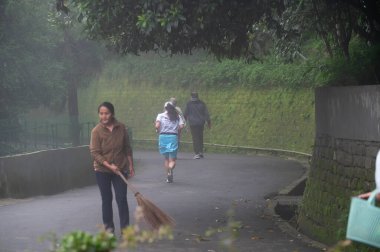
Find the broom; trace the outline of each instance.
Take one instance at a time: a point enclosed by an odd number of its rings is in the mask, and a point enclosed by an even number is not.
[[[142,209],[145,221],[154,229],[156,230],[160,228],[162,226],[174,226],[175,222],[175,220],[171,217],[162,211],[162,210],[149,200],[143,197],[143,195],[139,192],[136,189],[124,176],[119,170],[118,174],[131,190],[134,194],[136,198],[138,206],[140,206]]]

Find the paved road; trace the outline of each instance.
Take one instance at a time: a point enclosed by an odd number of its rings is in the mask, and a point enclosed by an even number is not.
[[[220,244],[223,234],[211,238],[207,241],[197,241],[197,235],[203,235],[206,230],[211,227],[215,228],[225,226],[227,219],[226,214],[229,209],[234,208],[235,220],[241,221],[243,227],[235,244],[237,251],[278,251],[303,252],[320,251],[280,231],[275,224],[271,217],[265,214],[266,204],[265,196],[275,193],[303,175],[304,171],[301,165],[296,162],[273,157],[207,154],[205,158],[200,160],[193,160],[191,153],[180,153],[173,184],[166,184],[164,172],[162,167],[163,159],[157,152],[135,152],[137,174],[131,181],[143,195],[149,198],[162,209],[176,219],[177,225],[174,231],[175,240],[171,241],[162,241],[152,245],[144,245],[135,251],[224,251]],[[39,243],[36,239],[49,232],[53,232],[59,236],[70,231],[78,229],[91,232],[97,232],[96,224],[101,222],[101,210],[99,193],[97,186],[73,190],[52,196],[44,196],[21,200],[0,200],[0,252],[46,251],[50,247],[48,242]],[[135,208],[136,204],[133,194],[128,194],[131,213]]]

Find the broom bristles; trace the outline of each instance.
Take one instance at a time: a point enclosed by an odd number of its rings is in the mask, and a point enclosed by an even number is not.
[[[144,196],[137,192],[135,196],[138,204],[142,209],[145,221],[154,229],[158,229],[162,226],[169,226],[171,227],[175,225],[175,220],[164,212],[162,210],[149,200],[143,197]]]

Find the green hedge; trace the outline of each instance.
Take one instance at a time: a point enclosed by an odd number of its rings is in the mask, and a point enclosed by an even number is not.
[[[87,88],[80,90],[79,95],[79,106],[81,121],[92,121],[97,120],[97,105],[104,101],[113,102],[116,108],[116,116],[132,128],[135,139],[156,139],[153,123],[157,114],[163,111],[163,104],[172,96],[176,97],[180,107],[184,108],[192,89],[197,89],[201,99],[205,101],[209,108],[214,129],[205,132],[205,142],[223,144],[275,148],[280,148],[311,153],[314,136],[314,94],[312,89],[301,88],[297,89],[290,89],[281,87],[263,88],[255,88],[243,85],[232,87],[205,86],[198,83],[186,85],[176,85],[177,81],[172,79],[170,83],[162,79],[155,73],[157,66],[145,68],[146,75],[137,76],[137,72],[131,73],[131,69],[125,68],[123,72],[123,65],[133,64],[132,69],[136,69],[136,61],[131,62],[127,60],[122,64],[118,62],[111,62],[104,70],[100,77]],[[169,67],[159,60],[151,65],[162,63],[162,72],[170,72]],[[184,133],[183,139],[190,142],[190,133]],[[192,65],[190,60],[187,66],[184,62],[181,66],[182,70]],[[150,80],[154,74],[158,78],[154,81]],[[233,80],[232,76],[225,78]]]

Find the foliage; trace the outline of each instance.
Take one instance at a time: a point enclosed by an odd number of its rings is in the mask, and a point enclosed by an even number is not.
[[[0,18],[0,55],[2,67],[0,69],[0,86],[2,91],[0,95],[0,104],[3,109],[0,114],[0,118],[6,118],[11,114],[18,114],[33,107],[37,107],[41,105],[47,106],[52,109],[59,110],[63,109],[66,101],[68,77],[81,81],[92,74],[88,69],[99,71],[99,60],[94,60],[100,55],[98,47],[82,38],[72,41],[71,45],[76,51],[67,55],[67,51],[63,50],[65,41],[64,33],[51,23],[56,11],[50,0],[37,1],[23,0],[19,1],[13,0],[2,1],[0,8],[2,14]],[[78,38],[80,32],[77,28],[76,34],[71,36]]]
[[[82,27],[75,19],[76,13],[75,8],[71,8],[71,12],[67,14],[61,11],[49,11],[47,20],[50,25],[62,36],[62,40],[56,43],[59,60],[63,63],[64,67],[63,71],[63,75],[67,85],[69,85],[73,82],[77,85],[87,85],[89,81],[102,67],[103,59],[105,53],[99,45],[87,39],[82,33]]]
[[[3,109],[0,113],[0,118],[7,118],[11,115],[16,115],[38,106],[47,106],[54,110],[62,110],[66,104],[67,90],[68,83],[73,79],[79,82],[90,76],[94,70],[98,71],[100,50],[94,43],[90,42],[79,36],[80,32],[78,28],[70,37],[72,42],[70,46],[75,50],[71,55],[64,50],[67,40],[64,33],[53,24],[52,19],[57,19],[55,7],[50,0],[37,1],[25,0],[18,1],[14,0],[4,0],[0,6],[0,50],[1,66],[0,71],[0,104]]]
[[[62,43],[58,44],[60,60],[63,62],[64,68],[62,71],[63,79],[65,80],[67,95],[67,105],[70,121],[70,129],[73,146],[78,146],[80,142],[79,114],[77,92],[78,87],[89,81],[95,73],[99,71],[101,67],[100,53],[96,45],[85,39],[80,33],[80,28],[71,15],[75,15],[75,12],[65,13],[61,11],[50,13],[49,22],[64,35]]]
[[[380,30],[378,26],[380,21],[378,17],[380,8],[380,4],[378,0],[352,1],[307,0],[301,1],[288,1],[284,12],[278,17],[282,24],[279,29],[274,29],[279,40],[280,53],[286,54],[288,58],[295,56],[288,53],[298,52],[300,44],[304,38],[310,37],[310,35],[315,34],[324,42],[326,51],[332,57],[337,54],[343,54],[347,61],[349,58],[349,46],[352,38],[356,35],[365,41],[371,44],[378,44],[380,41]]]
[[[2,67],[0,69],[0,105],[2,109],[0,113],[0,118],[5,118],[13,114],[25,111],[26,108],[35,107],[39,105],[49,105],[53,107],[60,107],[64,99],[64,83],[62,79],[61,70],[63,66],[55,57],[56,44],[61,38],[55,30],[51,28],[43,17],[47,17],[49,10],[48,0],[38,2],[25,0],[20,1],[8,0],[2,3],[2,10],[3,14],[0,18],[0,55]]]
[[[0,69],[0,106],[4,109],[0,110],[0,119],[10,120],[11,124],[7,129],[13,129],[19,127],[17,117],[33,108],[37,108],[41,106],[49,107],[52,111],[63,111],[67,106],[70,116],[72,141],[73,145],[79,144],[79,125],[77,121],[78,114],[77,101],[77,87],[88,83],[91,78],[98,72],[102,64],[102,51],[97,43],[88,40],[82,35],[78,23],[67,14],[58,13],[51,0],[38,1],[24,0],[19,1],[13,0],[4,0],[0,6],[0,55],[2,67]],[[12,147],[2,146],[1,153],[7,153],[7,149]],[[12,137],[20,139],[19,132]],[[0,136],[0,140],[4,140],[4,134]],[[75,14],[73,7],[70,14]]]
[[[219,58],[242,58],[250,62],[254,59],[262,62],[267,60],[270,48],[274,46],[275,52],[288,62],[295,62],[301,65],[298,71],[302,77],[311,73],[316,77],[324,77],[323,83],[331,83],[330,79],[334,80],[334,70],[338,70],[337,74],[344,76],[346,71],[340,72],[343,68],[335,68],[328,63],[316,64],[314,60],[308,60],[307,51],[302,51],[306,42],[317,37],[324,43],[323,51],[334,61],[342,62],[344,60],[354,67],[356,62],[350,64],[352,39],[361,40],[364,51],[375,51],[380,42],[379,18],[380,0],[350,1],[309,0],[287,1],[276,0],[266,1],[251,1],[247,2],[211,0],[201,2],[160,0],[148,1],[115,1],[111,4],[100,0],[71,0],[80,12],[79,18],[84,22],[87,31],[91,38],[104,40],[120,54],[133,53],[139,55],[143,52],[153,51],[170,55],[179,54],[192,54],[195,49],[203,49]],[[236,70],[226,60],[218,67],[228,75],[219,79],[218,73],[201,72],[201,76],[206,75],[214,82],[219,82],[229,86],[233,85],[231,79],[240,83],[247,82]],[[362,76],[367,74],[366,83],[378,83],[380,69],[377,62],[374,67],[367,68]],[[309,79],[305,80],[290,81],[291,86],[303,86]],[[263,85],[277,86],[276,75],[274,80]],[[277,59],[276,64],[289,68]],[[63,0],[57,0],[59,6],[64,6]],[[191,82],[194,78],[190,76],[184,82]],[[248,79],[249,83],[256,83],[257,80]],[[371,63],[379,61],[377,56]],[[293,75],[285,74],[279,78]],[[324,75],[326,67],[328,74]],[[305,62],[299,62],[298,58]],[[266,69],[261,73],[265,74]]]
[[[380,44],[369,47],[362,41],[358,39],[354,39],[350,46],[350,50],[351,54],[350,61],[346,61],[345,57],[339,56],[325,60],[323,67],[324,82],[328,85],[340,86],[357,85],[371,85],[376,83],[379,84],[379,80],[380,62],[378,57],[380,54]]]
[[[280,0],[260,1],[231,1],[211,0],[198,2],[188,1],[155,0],[151,1],[113,1],[111,5],[107,1],[96,0],[72,0],[81,12],[80,19],[84,21],[88,32],[92,38],[104,39],[120,53],[136,53],[161,50],[174,54],[190,54],[194,48],[202,48],[208,50],[219,58],[224,57],[232,58],[241,57],[248,59],[257,58],[257,47],[264,34],[272,34],[278,39],[282,55],[297,52],[299,46],[294,40],[302,41],[302,37],[305,32],[317,34],[325,41],[328,52],[332,55],[333,47],[338,48],[349,58],[348,49],[353,31],[368,42],[375,43],[380,43],[379,16],[379,0],[349,1],[309,0],[287,1]],[[57,0],[58,9],[64,7],[64,0]]]
[[[113,251],[116,249],[126,250],[130,248],[136,248],[138,244],[152,243],[159,240],[168,239],[172,240],[173,238],[172,229],[167,226],[163,226],[156,230],[142,230],[139,224],[143,219],[143,210],[138,206],[135,212],[135,223],[122,230],[121,240],[118,242],[114,234],[107,231],[103,228],[97,233],[95,235],[79,230],[70,232],[64,235],[59,242],[54,234],[48,234],[41,240],[48,239],[53,243],[53,252],[108,252]]]
[[[103,230],[95,235],[94,235],[81,231],[74,231],[67,234],[63,237],[58,248],[55,252],[90,252],[88,251],[97,252],[105,252],[113,250],[117,247],[117,242],[115,236],[111,233],[110,233]]]
[[[142,209],[138,206],[135,212],[136,224],[129,226],[123,230],[120,241],[118,242],[114,234],[102,229],[95,235],[79,230],[70,232],[64,235],[61,240],[58,241],[56,236],[51,233],[44,236],[42,240],[50,240],[53,244],[53,249],[50,251],[59,252],[108,252],[116,250],[121,251],[130,249],[134,249],[140,244],[150,244],[159,240],[167,239],[171,240],[174,239],[171,228],[167,226],[163,226],[156,230],[142,230],[139,224],[143,220]],[[215,236],[217,234],[224,234],[224,237],[219,240],[222,247],[226,248],[230,251],[236,251],[234,243],[239,235],[239,231],[242,227],[241,222],[234,220],[234,213],[232,209],[227,213],[228,219],[226,226],[208,229],[205,233],[205,237]],[[199,241],[203,240],[203,237],[199,236]]]
[[[206,1],[177,1],[165,0],[143,1],[113,1],[111,5],[108,1],[95,0],[72,0],[81,11],[81,16],[86,24],[86,28],[92,38],[105,40],[120,53],[132,53],[136,54],[153,50],[161,50],[175,54],[190,54],[194,48],[205,48],[218,56],[237,57],[250,54],[248,36],[253,24],[258,21],[266,15],[270,15],[271,11],[282,7],[281,1],[274,0],[266,1],[249,1],[243,2],[235,0],[231,1],[210,0]],[[63,0],[58,0],[58,5],[62,6]]]
[[[97,121],[96,107],[103,101],[108,100],[115,104],[117,118],[128,125],[133,130],[133,139],[156,139],[156,134],[152,128],[152,122],[162,110],[164,102],[172,96],[177,98],[178,104],[183,110],[189,98],[190,91],[194,89],[198,90],[201,99],[205,101],[208,106],[214,126],[211,131],[205,131],[205,143],[247,146],[288,149],[310,153],[314,139],[314,97],[312,89],[294,89],[278,87],[269,88],[253,88],[249,86],[237,86],[225,87],[216,83],[206,87],[192,81],[185,86],[180,86],[176,79],[169,79],[159,80],[161,75],[154,75],[159,69],[166,70],[158,67],[145,67],[140,69],[153,75],[152,81],[144,80],[135,81],[130,79],[131,75],[120,62],[114,62],[105,68],[101,77],[88,88],[82,89],[79,93],[80,111],[83,121]],[[185,132],[180,141],[191,141],[190,132]],[[165,61],[156,61],[157,65],[165,65]],[[136,58],[137,62],[142,58]],[[181,75],[179,70],[176,74]],[[120,66],[117,70],[115,66]],[[157,77],[155,81],[153,76]],[[136,78],[140,77],[136,74]]]
[[[130,226],[123,230],[122,240],[120,244],[121,249],[122,248],[135,248],[140,244],[146,244],[146,243],[150,244],[156,241],[166,239],[172,240],[173,238],[172,230],[171,228],[167,226],[163,226],[161,227],[157,230],[141,230],[138,226],[134,225],[136,226]]]
[[[155,85],[164,85],[168,87],[176,87],[180,86],[184,88],[195,87],[234,88],[234,87],[265,88],[280,87],[293,89],[302,88],[310,88],[323,85],[319,83],[320,76],[319,67],[310,62],[302,62],[298,64],[287,64],[273,57],[268,57],[263,63],[253,62],[249,64],[242,60],[234,59],[236,60],[225,59],[220,62],[211,56],[207,56],[204,52],[195,52],[192,57],[174,56],[164,58],[150,54],[146,54],[139,56],[128,56],[108,62],[108,66],[104,72],[109,78],[118,79],[123,76],[128,76],[128,79],[131,84],[145,82]],[[142,72],[144,68],[144,75]]]
[[[232,252],[237,251],[235,247],[235,242],[239,236],[239,231],[242,227],[242,223],[239,221],[237,221],[233,218],[235,217],[233,208],[232,210],[231,208],[227,213],[228,220],[227,221],[226,226],[224,226],[216,228],[210,228],[205,232],[205,236],[208,237],[213,236],[217,234],[223,234],[224,232],[225,237],[221,239],[220,243],[221,243],[222,247],[229,249],[227,250]]]

